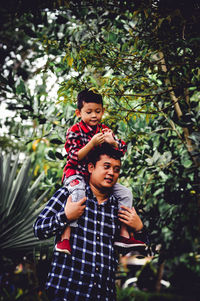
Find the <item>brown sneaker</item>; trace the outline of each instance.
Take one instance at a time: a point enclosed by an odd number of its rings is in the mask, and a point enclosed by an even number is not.
[[[55,244],[55,250],[59,252],[65,252],[63,253],[71,254],[71,248],[70,243],[68,239],[65,239],[62,241],[57,242],[56,246]]]

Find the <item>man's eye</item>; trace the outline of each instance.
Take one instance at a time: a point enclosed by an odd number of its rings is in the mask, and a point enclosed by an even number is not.
[[[106,169],[109,169],[109,165],[104,165],[105,170]]]
[[[114,171],[114,172],[119,173],[120,171],[120,169],[119,168],[115,168]]]

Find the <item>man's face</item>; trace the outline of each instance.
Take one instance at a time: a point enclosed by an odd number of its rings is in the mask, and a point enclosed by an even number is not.
[[[106,155],[101,155],[100,159],[96,164],[95,166],[91,163],[88,164],[88,170],[90,174],[90,184],[99,190],[104,190],[112,188],[117,181],[120,173],[121,161],[110,157]]]

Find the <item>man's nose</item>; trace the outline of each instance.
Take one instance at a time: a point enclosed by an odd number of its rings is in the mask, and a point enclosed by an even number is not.
[[[114,171],[113,168],[109,168],[108,172],[109,174],[110,175],[114,175]]]

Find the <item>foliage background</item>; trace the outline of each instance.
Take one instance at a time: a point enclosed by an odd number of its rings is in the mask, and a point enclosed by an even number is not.
[[[199,15],[200,5],[198,0],[162,1],[88,1],[37,1],[27,5],[26,1],[4,0],[0,9],[1,19],[0,35],[1,39],[0,52],[1,85],[0,100],[13,115],[2,120],[1,125],[3,130],[0,139],[2,153],[20,153],[31,158],[35,178],[44,170],[46,175],[39,187],[39,191],[49,190],[49,197],[61,184],[62,170],[64,166],[66,155],[63,148],[66,129],[77,121],[74,114],[77,93],[85,87],[96,89],[103,95],[106,111],[103,122],[109,125],[118,136],[127,142],[128,150],[123,162],[121,181],[133,189],[134,203],[150,233],[151,245],[157,264],[157,280],[165,271],[172,284],[172,290],[182,294],[198,294],[198,286],[200,274],[199,261],[199,166],[200,162],[199,155],[200,136],[199,129],[200,112],[199,107],[199,89],[200,75],[199,66],[200,54]]]

